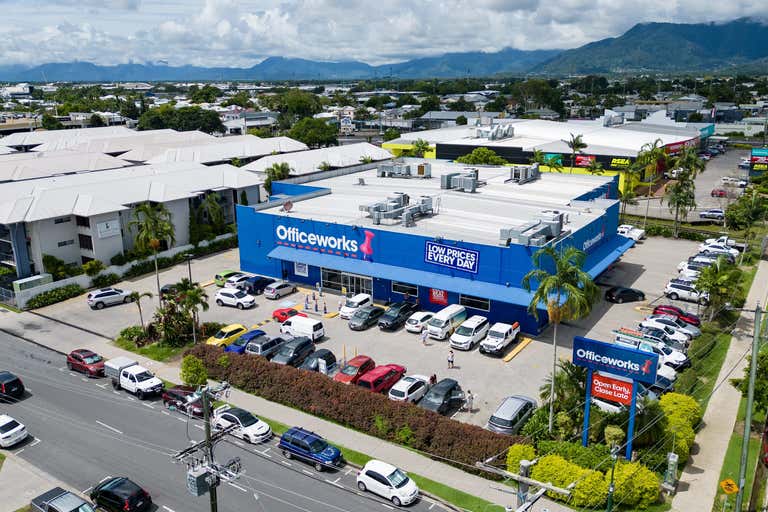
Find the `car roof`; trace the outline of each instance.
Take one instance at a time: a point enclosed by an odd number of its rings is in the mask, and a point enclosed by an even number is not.
[[[6,382],[14,380],[18,378],[18,377],[9,371],[5,370],[1,371],[0,372],[0,382]]]
[[[330,355],[334,355],[332,351],[328,349],[324,348],[321,348],[312,353],[311,357],[318,358],[318,359],[323,358]]]
[[[470,327],[475,326],[483,322],[483,321],[487,321],[487,317],[486,317],[479,315],[473,315],[461,324]]]
[[[376,460],[369,460],[363,468],[363,471],[367,470],[371,470],[382,475],[386,476],[394,472],[397,468],[390,464],[382,461]]]
[[[364,312],[370,312],[376,310],[382,310],[384,309],[379,306],[372,304],[368,305],[367,305],[360,308],[359,311]]]
[[[241,324],[230,324],[228,325],[223,327],[220,329],[226,332],[231,331],[238,329],[244,329],[245,327]]]
[[[428,315],[433,317],[434,313],[429,311],[417,311],[412,314],[410,318],[413,318],[420,319]]]
[[[16,421],[15,419],[8,415],[4,414],[0,414],[0,425],[3,425],[11,422],[12,421]]]
[[[405,390],[412,384],[418,381],[427,383],[429,379],[425,376],[416,374],[412,375],[404,376],[399,380],[395,384],[392,389],[401,389]]]
[[[76,349],[71,352],[74,354],[78,354],[84,357],[87,357],[93,355],[97,355],[96,353],[89,349]]]
[[[54,499],[49,502],[49,507],[55,507],[56,510],[76,510],[82,505],[86,503],[83,499],[77,496],[70,492],[66,493]]]
[[[377,366],[359,378],[362,381],[370,381],[387,374],[389,371],[394,369],[399,371],[401,367],[398,365],[394,365],[391,364],[387,365],[383,365]]]
[[[372,358],[368,356],[364,355],[358,355],[348,361],[347,365],[357,366],[361,366],[366,362],[367,362],[373,359]]]
[[[242,334],[240,337],[249,340],[255,339],[255,338],[266,335],[266,332],[258,329],[248,331]]]
[[[303,427],[296,426],[290,428],[285,432],[295,439],[300,439],[305,440],[309,442],[316,439],[323,440],[322,436],[311,431],[303,428]]]
[[[102,489],[107,489],[113,492],[118,496],[122,498],[126,498],[131,496],[141,488],[126,477],[116,477],[108,482]]]
[[[505,398],[494,413],[494,416],[511,417],[526,403],[536,403],[534,399],[520,395],[513,395]]]
[[[496,322],[491,326],[490,330],[501,331],[505,331],[513,327],[512,326],[512,325],[506,323],[500,322]]]
[[[441,391],[443,392],[459,384],[456,380],[449,378],[444,378],[435,384],[432,388],[435,392]]]

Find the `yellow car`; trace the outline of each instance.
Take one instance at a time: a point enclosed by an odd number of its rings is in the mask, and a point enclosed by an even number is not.
[[[240,324],[231,324],[222,328],[214,335],[208,338],[206,342],[207,345],[211,345],[223,347],[228,345],[236,340],[241,335],[247,331],[246,327]]]

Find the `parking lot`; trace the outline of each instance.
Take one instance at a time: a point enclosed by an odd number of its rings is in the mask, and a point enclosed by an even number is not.
[[[474,412],[456,411],[455,419],[483,426],[495,408],[506,395],[520,394],[538,398],[538,389],[550,371],[552,359],[552,329],[546,330],[509,362],[483,355],[476,349],[470,352],[455,351],[455,368],[447,369],[448,343],[429,339],[424,347],[417,336],[402,329],[392,332],[381,332],[375,327],[363,332],[350,331],[345,320],[337,318],[323,318],[326,336],[318,345],[334,352],[338,359],[350,358],[357,354],[369,354],[378,364],[395,363],[405,365],[409,374],[436,375],[438,379],[449,377],[456,379],[465,391],[469,389],[475,395]],[[633,286],[644,291],[649,302],[663,302],[667,299],[658,300],[666,282],[676,274],[677,264],[696,252],[696,242],[652,238],[640,243],[598,279],[602,291],[613,285]],[[558,332],[559,357],[569,359],[573,336],[580,335],[606,341],[612,340],[611,330],[621,327],[633,327],[647,313],[643,303],[610,304],[601,299],[590,318],[577,322],[562,324]],[[39,313],[58,320],[113,337],[123,328],[140,322],[135,304],[125,304],[92,311],[82,296],[42,309]],[[261,328],[271,335],[279,334],[279,324],[269,321],[273,310],[280,307],[304,307],[305,294],[301,292],[273,301],[258,295],[255,308],[243,311],[214,304],[213,298],[218,288],[210,283],[206,288],[209,297],[210,309],[200,315],[202,320],[226,323],[241,323],[248,327],[267,321]],[[192,261],[192,276],[198,282],[209,283],[217,271],[238,267],[238,252],[234,250]],[[116,285],[136,291],[156,291],[154,274]],[[184,264],[161,272],[161,284],[172,283],[187,275],[188,267]],[[318,317],[322,317],[324,302],[329,312],[338,311],[340,296],[327,294],[318,304]],[[145,321],[152,316],[157,298],[142,300]],[[689,310],[696,311],[697,305],[681,303]],[[314,315],[314,301],[310,303],[310,315]],[[85,334],[82,345],[89,345]]]

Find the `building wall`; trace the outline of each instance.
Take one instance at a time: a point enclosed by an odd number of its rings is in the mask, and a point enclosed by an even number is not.
[[[176,246],[181,245],[185,245],[189,243],[189,203],[188,199],[181,199],[164,203],[166,208],[172,216],[172,221],[174,225],[175,229]],[[230,193],[232,191],[225,191]]]
[[[394,157],[409,156],[413,156],[409,153],[413,150],[413,144],[399,143],[394,143],[384,142],[381,147],[391,152]],[[431,146],[429,151],[425,152],[423,158],[437,158],[436,147]]]
[[[54,218],[26,223],[27,232],[30,239],[30,255],[37,271],[42,272],[44,268],[42,262],[43,255],[52,255],[67,263],[81,264],[80,253],[77,232],[77,227],[74,216],[68,216],[69,222],[56,224]],[[72,243],[60,246],[59,243],[72,242]]]
[[[93,247],[93,252],[81,249],[82,255],[97,259],[109,266],[112,257],[124,251],[122,232],[115,235],[104,235],[104,237],[99,237],[99,232],[98,225],[107,222],[115,222],[120,224],[120,216],[118,212],[103,214],[90,217],[90,228],[80,228],[82,233],[91,235]]]

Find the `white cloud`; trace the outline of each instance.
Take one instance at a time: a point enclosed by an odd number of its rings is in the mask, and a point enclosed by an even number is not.
[[[575,47],[600,38],[618,36],[639,21],[703,22],[728,20],[742,16],[768,17],[768,3],[763,0],[736,0],[714,3],[697,0],[541,0],[375,0],[154,0],[150,2],[135,0],[0,0],[6,30],[0,64],[56,62],[86,60],[101,64],[166,60],[173,65],[187,64],[233,66],[249,66],[270,55],[327,60],[362,60],[376,65],[414,57],[464,51],[496,51],[508,46],[524,49]]]

